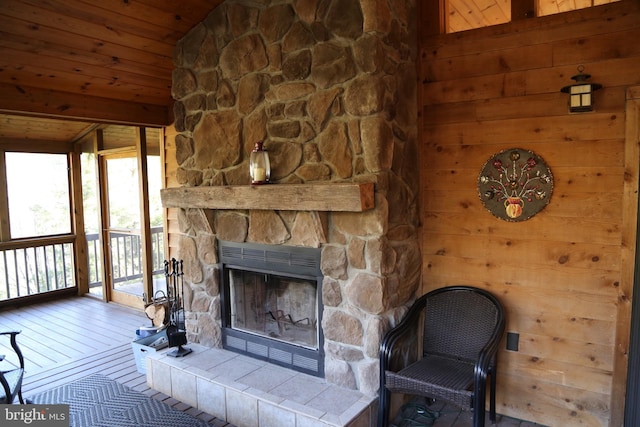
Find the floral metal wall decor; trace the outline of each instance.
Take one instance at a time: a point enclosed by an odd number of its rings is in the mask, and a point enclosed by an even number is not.
[[[553,175],[543,159],[531,151],[519,148],[512,148],[500,152],[492,156],[484,165],[478,179],[478,193],[483,204],[493,215],[501,219],[512,222],[525,221],[539,212],[549,203],[553,189]]]

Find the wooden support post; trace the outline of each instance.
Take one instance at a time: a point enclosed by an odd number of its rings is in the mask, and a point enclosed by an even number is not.
[[[516,21],[524,19],[532,18],[537,16],[536,7],[536,0],[511,0],[511,21]]]
[[[100,225],[99,241],[102,255],[101,259],[102,265],[100,269],[103,289],[102,297],[105,302],[109,301],[111,297],[111,286],[106,285],[111,283],[109,278],[112,274],[110,266],[111,264],[111,254],[105,243],[109,241],[109,217],[108,204],[106,200],[107,189],[106,168],[105,159],[98,154],[104,148],[103,129],[96,129],[94,137],[94,145],[93,149],[95,157],[96,188],[99,208],[98,211],[99,216],[98,221]]]
[[[0,218],[0,241],[8,241],[11,239],[10,232],[10,225],[8,211],[9,213],[8,198],[8,194],[6,174],[6,164],[4,151],[0,150],[0,212],[4,214]]]
[[[141,249],[143,284],[144,292],[148,295],[153,295],[153,264],[149,204],[148,172],[147,155],[147,148],[146,133],[144,127],[137,128],[136,149],[138,164],[138,171],[140,211],[141,225],[140,229],[141,235]]]
[[[77,290],[80,296],[89,292],[88,254],[87,256],[88,247],[85,230],[84,211],[82,192],[81,155],[80,151],[75,151],[69,154],[71,189],[71,197],[73,233],[75,237],[74,251]]]
[[[424,1],[417,1],[418,27],[418,33],[421,37],[442,34],[446,33],[446,27],[445,8],[446,4],[445,0],[432,0]]]

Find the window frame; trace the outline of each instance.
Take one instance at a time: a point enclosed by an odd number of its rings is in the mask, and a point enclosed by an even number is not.
[[[591,0],[591,5],[568,10],[541,13],[541,9],[549,9],[540,3],[550,4],[551,0],[509,0],[510,15],[505,22],[501,22],[493,24],[489,24],[473,27],[451,30],[450,25],[450,13],[452,0],[437,0],[433,5],[426,8],[430,10],[434,7],[439,7],[438,14],[440,22],[440,34],[453,34],[461,32],[505,24],[525,19],[536,18],[540,18],[592,8],[621,1],[622,0]],[[461,13],[456,15],[463,16]]]
[[[62,144],[58,147],[54,144],[36,143],[28,147],[24,144],[6,143],[0,144],[0,251],[14,251],[35,250],[44,247],[70,244],[72,253],[70,266],[73,277],[71,286],[57,288],[47,291],[39,291],[6,299],[0,300],[0,307],[21,305],[27,301],[33,302],[48,298],[53,294],[62,295],[72,295],[82,293],[82,284],[87,282],[85,268],[78,266],[83,266],[87,263],[85,235],[83,231],[78,237],[78,230],[82,230],[83,212],[79,154],[75,153],[71,144]],[[21,238],[12,238],[10,233],[6,159],[5,152],[53,154],[67,155],[67,163],[71,228],[69,233]]]
[[[74,222],[74,210],[72,193],[73,189],[73,179],[71,167],[72,161],[70,153],[16,150],[12,150],[0,149],[2,160],[2,173],[0,176],[0,185],[4,192],[3,197],[7,203],[0,203],[0,215],[3,219],[2,224],[2,230],[0,233],[0,242],[21,241],[26,240],[30,241],[44,239],[56,236],[75,236]],[[9,186],[7,172],[7,162],[6,153],[64,155],[66,162],[67,192],[68,199],[67,202],[68,210],[69,232],[17,237],[12,236],[11,229],[9,191]]]

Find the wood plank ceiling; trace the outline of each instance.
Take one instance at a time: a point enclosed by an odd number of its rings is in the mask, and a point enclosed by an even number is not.
[[[47,137],[52,140],[59,138],[76,138],[86,132],[94,122],[155,126],[169,125],[171,121],[171,78],[173,67],[173,52],[176,42],[225,0],[0,0],[0,143],[27,139],[31,140]],[[510,0],[447,0],[445,4],[450,32],[496,24],[510,21]],[[550,14],[617,0],[534,0],[538,3],[538,15]],[[72,121],[65,130],[51,122],[51,118],[88,121],[84,126]],[[15,117],[15,114],[44,117],[45,121]]]
[[[0,141],[12,141],[18,138],[39,139],[44,128],[49,129],[48,138],[54,140],[79,137],[93,122],[159,126],[171,123],[171,78],[173,67],[173,52],[176,42],[225,0],[0,0],[0,120]],[[87,121],[82,125],[72,121],[66,127],[50,119],[58,118]],[[46,117],[45,121],[14,117],[14,113]]]

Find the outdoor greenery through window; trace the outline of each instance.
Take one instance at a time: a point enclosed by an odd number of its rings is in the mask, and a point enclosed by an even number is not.
[[[10,233],[12,239],[36,237],[71,233],[71,225],[68,166],[67,154],[15,153],[10,151],[6,155],[7,185],[9,209]]]
[[[135,295],[142,296],[141,220],[140,213],[139,176],[138,163],[136,157],[116,156],[106,161],[106,172],[107,187],[105,195],[108,199],[108,246],[111,251],[111,277],[113,289]],[[87,253],[88,257],[89,290],[92,295],[103,296],[103,287],[100,257],[102,250],[99,239],[99,196],[96,191],[96,156],[91,153],[84,153],[81,157],[82,166],[83,198],[85,229],[88,247]],[[148,176],[147,177],[151,240],[152,244],[154,289],[164,288],[164,252],[163,213],[160,198],[160,190],[162,183],[161,160],[159,155],[149,155],[147,159]]]
[[[137,158],[129,157],[110,160],[107,164],[107,171],[109,194],[109,206],[110,224],[111,228],[134,229],[140,229],[139,197],[138,174]],[[149,192],[148,196],[149,201],[151,227],[162,226],[163,222],[162,208],[160,199],[161,177],[159,156],[148,156],[147,164],[148,172],[147,180]]]
[[[0,252],[0,300],[22,297],[75,286],[75,275],[71,218],[69,172],[68,156],[64,154],[56,154],[5,152],[6,175],[0,178],[6,179],[8,206],[8,213],[1,213],[9,218],[9,236],[4,236],[5,245]],[[17,243],[22,239],[31,239],[30,245],[26,246]]]
[[[107,172],[109,216],[109,235],[111,254],[111,272],[113,289],[130,294],[142,296],[142,276],[141,227],[138,160],[132,156],[107,159]],[[163,260],[163,238],[162,233],[163,217],[160,199],[161,173],[160,169],[161,163],[159,156],[147,156],[147,177],[149,210],[152,246],[153,270],[154,281],[164,279]]]

